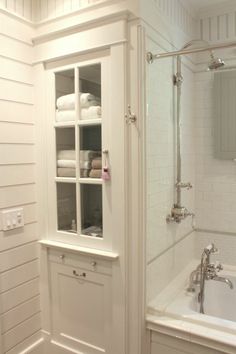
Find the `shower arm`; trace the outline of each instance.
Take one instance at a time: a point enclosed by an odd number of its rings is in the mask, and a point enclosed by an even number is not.
[[[208,51],[212,51],[216,49],[220,49],[227,48],[236,47],[236,41],[233,42],[223,43],[215,45],[210,45],[205,41],[201,41],[206,44],[205,45],[205,46],[197,48],[187,49],[185,49],[185,46],[180,50],[169,52],[154,54],[152,52],[148,52],[146,56],[147,58],[148,63],[150,64],[154,62],[154,60],[164,58],[170,57],[183,55],[197,53]],[[186,44],[190,44],[192,42],[190,42]]]

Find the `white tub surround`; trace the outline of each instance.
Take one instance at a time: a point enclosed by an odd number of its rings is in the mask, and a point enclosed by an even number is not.
[[[149,304],[148,309],[147,321],[149,330],[157,330],[161,333],[177,336],[185,340],[190,340],[190,342],[197,343],[210,348],[223,351],[226,353],[235,353],[236,347],[235,339],[236,333],[236,311],[232,304],[235,297],[236,287],[236,268],[224,265],[224,269],[219,275],[230,279],[234,283],[234,288],[232,291],[227,284],[211,280],[206,280],[204,305],[206,314],[199,314],[199,305],[197,301],[197,297],[199,290],[199,286],[196,287],[196,293],[191,293],[186,290],[189,284],[189,276],[192,270],[196,268],[199,262],[194,261],[178,276],[168,286],[160,295]]]

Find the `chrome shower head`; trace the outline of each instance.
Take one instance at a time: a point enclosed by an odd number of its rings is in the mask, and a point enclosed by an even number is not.
[[[225,64],[225,62],[220,58],[218,58],[214,57],[214,55],[212,51],[210,53],[211,60],[208,66],[208,71],[215,70],[216,70],[224,66]]]

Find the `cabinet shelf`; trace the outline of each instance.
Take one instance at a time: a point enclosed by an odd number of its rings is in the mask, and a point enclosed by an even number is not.
[[[101,185],[103,181],[101,178],[79,178],[80,185],[81,184],[92,184]]]
[[[76,178],[74,177],[55,177],[55,182],[70,183],[76,183]]]
[[[54,127],[57,128],[62,128],[75,127],[75,121],[70,121],[66,122],[58,122],[54,123]]]
[[[43,246],[48,248],[52,248],[59,249],[72,252],[74,253],[78,253],[90,255],[109,260],[113,261],[119,258],[119,255],[116,253],[94,249],[86,247],[83,247],[62,242],[50,240],[40,240],[39,243]]]
[[[98,118],[98,119],[80,120],[78,121],[78,125],[81,126],[86,126],[97,125],[101,125],[102,123],[102,118]]]

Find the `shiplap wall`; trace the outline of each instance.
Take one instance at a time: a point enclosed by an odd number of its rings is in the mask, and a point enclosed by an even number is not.
[[[0,353],[16,354],[25,348],[38,337],[41,326],[40,320],[39,281],[39,269],[37,235],[36,197],[35,174],[35,139],[33,111],[34,107],[34,88],[31,62],[33,48],[31,43],[32,31],[28,25],[0,12],[0,39],[1,43],[0,66],[0,210],[19,206],[24,208],[25,222],[24,228],[3,232],[0,222],[0,314],[2,337],[2,347]]]
[[[146,121],[146,163],[147,169],[146,184],[147,242],[146,246],[147,254],[147,266],[146,270],[147,280],[147,290],[146,294],[147,302],[153,300],[168,284],[194,257],[194,235],[190,234],[192,229],[191,218],[188,218],[179,225],[166,223],[166,217],[171,211],[174,201],[175,168],[174,137],[175,127],[173,123],[174,104],[176,95],[173,91],[173,75],[176,69],[176,64],[170,57],[160,61],[156,61],[147,68],[147,99],[148,113]],[[188,13],[188,8],[183,5],[182,1],[175,0],[155,1],[160,13],[166,18],[168,26],[173,29],[167,38],[166,26],[162,28],[161,21],[157,21],[157,33],[147,37],[146,43],[148,50],[154,53],[161,53],[176,48],[195,37],[194,33],[196,22]],[[183,179],[195,184],[195,147],[193,143],[195,134],[194,109],[194,68],[189,61],[184,59],[182,67],[185,85],[183,85],[181,110],[183,155],[182,160],[182,167]],[[183,192],[183,204],[189,210],[195,213],[195,199],[194,190]],[[192,24],[191,28],[187,27],[187,23]]]

